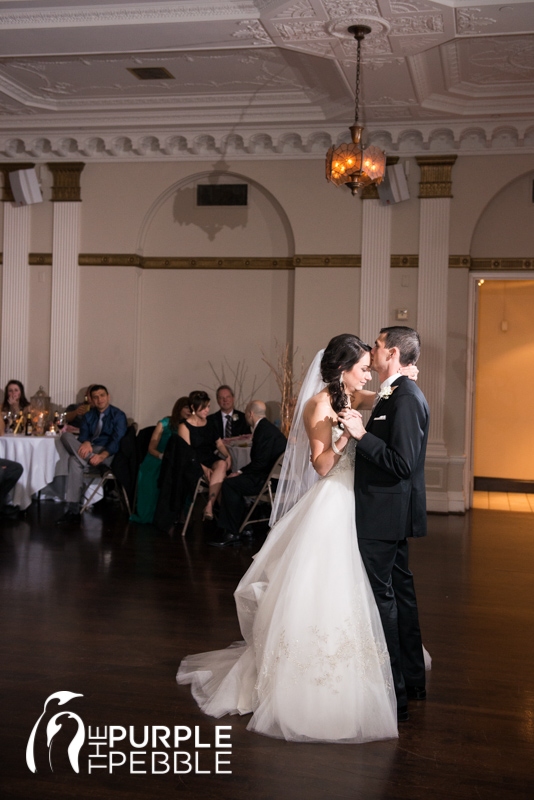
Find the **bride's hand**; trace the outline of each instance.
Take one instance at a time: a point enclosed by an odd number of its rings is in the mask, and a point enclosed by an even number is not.
[[[401,367],[399,371],[401,375],[408,376],[412,381],[417,381],[419,373],[419,368],[415,365],[409,365],[405,367]]]
[[[366,433],[365,428],[363,425],[362,416],[359,412],[353,409],[348,408],[341,411],[338,415],[338,421],[342,422],[346,431],[354,438],[358,440]]]

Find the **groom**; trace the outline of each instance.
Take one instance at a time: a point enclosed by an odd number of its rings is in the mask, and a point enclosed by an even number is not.
[[[407,699],[425,700],[425,668],[413,578],[408,566],[408,537],[426,536],[426,507],[424,466],[429,424],[429,409],[424,396],[414,381],[399,374],[400,368],[417,362],[421,350],[418,332],[408,327],[394,326],[381,329],[372,351],[372,369],[378,373],[381,385],[366,429],[359,418],[350,421],[349,432],[357,439],[355,476],[356,520],[360,551],[379,610],[389,651],[396,694],[399,721],[408,720]]]

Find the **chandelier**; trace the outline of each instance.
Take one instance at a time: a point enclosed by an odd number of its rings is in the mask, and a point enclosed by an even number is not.
[[[348,28],[348,32],[353,35],[357,43],[357,59],[355,101],[355,122],[350,128],[352,139],[352,144],[341,143],[338,147],[331,146],[326,157],[326,178],[337,186],[347,184],[351,189],[352,195],[356,195],[358,190],[371,184],[380,184],[384,176],[386,163],[386,155],[381,149],[375,146],[369,146],[364,150],[362,143],[363,126],[358,124],[358,114],[360,89],[361,43],[365,36],[372,32],[370,27],[363,25],[353,25]]]

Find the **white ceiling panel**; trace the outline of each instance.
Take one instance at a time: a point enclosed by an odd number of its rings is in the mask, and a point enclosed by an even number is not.
[[[151,157],[194,155],[193,142],[211,135],[215,149],[230,136],[241,135],[240,154],[288,152],[279,142],[292,140],[292,154],[310,157],[327,142],[339,139],[353,119],[356,43],[346,29],[353,24],[367,24],[372,31],[363,44],[362,113],[369,137],[385,137],[393,150],[411,140],[414,149],[428,149],[438,141],[453,150],[481,144],[472,139],[473,126],[484,131],[488,147],[503,126],[514,130],[514,148],[530,148],[534,143],[534,3],[521,1],[505,4],[459,0],[245,0],[154,0],[150,2],[39,0],[0,0],[0,150],[6,157],[31,158],[34,136],[51,143],[62,136],[70,140],[69,151],[84,155],[83,132],[105,144],[94,149],[97,154],[114,152],[110,138],[120,133],[129,141],[148,136],[159,144],[149,148]],[[142,82],[127,70],[136,67],[164,67],[174,78]],[[166,147],[177,138],[186,145]]]

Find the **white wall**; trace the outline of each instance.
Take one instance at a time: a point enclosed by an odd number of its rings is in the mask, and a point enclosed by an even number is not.
[[[150,424],[169,412],[177,398],[195,389],[206,389],[213,399],[218,382],[210,366],[210,361],[219,376],[224,366],[226,381],[233,385],[232,370],[236,370],[239,362],[245,362],[248,372],[244,388],[246,394],[251,392],[256,377],[256,386],[270,373],[262,358],[262,350],[271,362],[276,358],[274,342],[286,343],[290,273],[283,271],[204,270],[198,271],[175,271],[147,271],[142,278],[142,297],[140,319],[140,342],[138,384],[139,405],[137,415],[142,425]],[[269,378],[257,394],[268,401],[278,397],[273,381]]]
[[[471,250],[471,256],[496,258],[505,257],[534,258],[534,210],[533,193],[534,171],[530,172],[512,181],[490,200],[476,226],[473,235]]]
[[[176,397],[196,387],[216,385],[209,361],[219,370],[226,357],[234,368],[240,360],[248,367],[247,392],[255,375],[259,381],[269,374],[259,348],[276,361],[275,338],[282,344],[292,339],[305,363],[334,335],[344,331],[359,332],[360,269],[325,267],[298,267],[293,271],[263,270],[143,270],[133,267],[80,267],[78,389],[97,380],[109,385],[114,401],[144,427],[168,413]],[[363,202],[343,187],[336,189],[324,180],[323,159],[270,161],[147,163],[89,163],[82,172],[82,225],[80,250],[84,253],[230,257],[234,256],[353,255],[361,252]],[[480,256],[532,256],[533,208],[526,193],[534,175],[529,155],[459,157],[452,171],[450,253]],[[468,271],[449,270],[446,398],[444,427],[447,452],[456,465],[448,472],[449,489],[461,493],[464,449]],[[51,267],[31,267],[28,392],[33,394],[41,383],[48,389]],[[392,207],[391,251],[395,254],[417,254],[419,243],[419,169],[413,158],[401,160],[409,166],[410,200]],[[247,181],[251,187],[248,209],[197,209],[194,200],[194,185],[200,175],[205,182],[212,167],[222,182]],[[383,324],[394,324],[396,308],[408,308],[408,324],[417,327],[417,268],[391,269],[389,316]],[[31,251],[51,252],[53,205],[50,201],[51,176],[44,164],[40,167],[45,202],[31,208]],[[274,380],[270,376],[257,394],[269,401],[279,398]],[[432,368],[423,347],[421,368]]]

